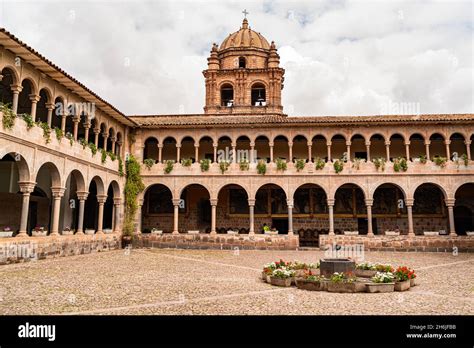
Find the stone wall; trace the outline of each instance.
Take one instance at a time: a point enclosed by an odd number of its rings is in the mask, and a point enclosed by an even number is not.
[[[89,235],[79,236],[75,235],[69,236],[49,237],[28,237],[22,238],[18,237],[8,238],[0,238],[0,265],[5,264],[30,261],[84,254],[120,249],[121,245],[121,239],[120,234],[115,234],[87,236]]]
[[[409,236],[405,235],[397,236],[379,236],[369,237],[365,236],[325,235],[319,235],[320,248],[325,249],[335,244],[340,245],[349,245],[364,244],[364,251],[371,251],[375,250],[386,251],[414,251],[437,252],[453,252],[453,248],[457,247],[458,252],[474,252],[474,236]]]
[[[271,236],[257,235],[253,236],[245,235],[216,235],[212,236],[208,234],[181,234],[177,235],[167,234],[160,235],[147,233],[138,235],[134,242],[134,247],[168,248],[187,249],[206,249],[229,250],[233,249],[256,250],[296,250],[299,246],[299,240],[298,236],[279,235],[275,236]]]

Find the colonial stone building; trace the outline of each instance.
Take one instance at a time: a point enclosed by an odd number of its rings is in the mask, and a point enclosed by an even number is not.
[[[399,244],[430,232],[438,232],[453,244],[471,239],[465,233],[474,230],[474,164],[472,160],[474,131],[474,114],[460,114],[314,117],[286,115],[282,102],[285,70],[280,66],[276,45],[249,27],[245,18],[241,28],[224,39],[220,46],[213,43],[204,77],[206,94],[203,114],[180,115],[125,115],[28,46],[4,30],[0,30],[0,102],[10,107],[12,113],[19,116],[11,127],[4,125],[0,130],[0,231],[8,225],[20,237],[27,238],[36,227],[43,227],[52,237],[70,232],[80,236],[86,231],[97,234],[121,232],[124,178],[121,174],[122,161],[131,153],[142,162],[141,172],[146,188],[139,197],[140,210],[137,219],[137,233],[163,231],[164,235],[154,238],[170,240],[199,232],[192,240],[209,241],[235,230],[245,241],[254,241],[268,227],[279,232],[272,240],[284,240],[279,247],[303,245],[317,246],[322,236],[333,236],[356,231],[366,239],[379,240],[391,232],[400,233]],[[29,127],[31,120],[40,121],[42,126]],[[5,106],[2,114],[10,112]]]

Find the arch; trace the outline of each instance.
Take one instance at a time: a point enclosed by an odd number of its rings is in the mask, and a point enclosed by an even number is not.
[[[182,196],[186,189],[187,188],[193,185],[195,186],[199,186],[203,188],[207,191],[209,197],[211,197],[211,194],[212,190],[206,184],[197,182],[190,182],[192,183],[188,183],[182,187],[177,189],[177,195],[172,198],[179,198]]]
[[[171,217],[173,216],[173,203],[172,201],[173,197],[172,192],[168,186],[161,184],[152,184],[147,187],[144,192],[142,210],[142,232],[146,233],[150,232],[154,228],[161,230],[166,233],[172,232],[173,228],[173,222]]]
[[[260,82],[254,82],[251,86],[251,105],[254,106],[266,106],[266,87],[264,83]]]
[[[237,138],[235,143],[236,147],[236,153],[235,155],[237,156],[236,161],[238,163],[242,162],[240,161],[245,161],[250,162],[252,158],[253,158],[251,152],[250,154],[251,148],[251,141],[249,137],[245,135],[242,135],[238,137]]]
[[[318,158],[320,159],[324,159],[324,161],[328,161],[328,155],[327,138],[322,134],[315,134],[311,139],[312,148],[311,149],[311,159],[314,163]]]
[[[308,140],[306,136],[304,135],[297,135],[295,136],[294,136],[292,141],[293,145],[292,146],[292,158],[289,160],[299,159],[303,159],[307,162],[311,159],[308,159]]]
[[[455,226],[455,230],[458,235],[466,235],[466,231],[474,231],[474,182],[468,182],[461,185],[456,189],[455,194],[454,218]]]
[[[467,158],[467,147],[465,143],[466,138],[465,137],[462,133],[458,132],[451,134],[450,139],[449,137],[450,143],[450,153],[453,157],[456,152],[458,158],[461,158],[461,156],[466,156]]]
[[[201,232],[205,232],[210,231],[211,223],[211,213],[210,194],[211,190],[204,183],[189,183],[180,190],[179,198],[183,200],[185,205],[183,209],[186,214],[179,214],[179,221],[178,225],[180,229],[188,230],[198,230]]]
[[[275,162],[277,158],[278,159],[281,159],[287,162],[292,161],[289,157],[289,142],[287,136],[283,135],[279,135],[274,137],[273,142],[273,157]]]
[[[211,136],[203,135],[199,140],[199,151],[198,156],[199,156],[198,160],[209,159],[207,160],[213,161],[214,147],[213,148],[214,141]]]
[[[262,160],[268,163],[270,162],[270,142],[268,137],[264,135],[260,135],[255,138],[254,144],[255,142],[255,148],[256,160]]]
[[[334,214],[342,218],[342,219],[334,219],[334,227],[336,233],[341,233],[345,230],[356,230],[361,234],[367,234],[368,230],[367,211],[365,202],[366,194],[362,188],[358,184],[352,183],[346,183],[339,186],[334,193]]]
[[[246,66],[246,58],[244,57],[239,57],[238,64],[239,64],[239,68],[244,68],[245,70]]]
[[[177,158],[177,142],[175,138],[171,136],[169,136],[164,139],[163,138],[162,158],[162,162],[166,161],[171,160],[176,162]]]
[[[445,157],[447,156],[445,143],[445,138],[443,134],[436,132],[438,133],[433,133],[429,138],[430,143],[429,147],[430,159],[434,159],[436,157]]]
[[[403,135],[399,133],[393,133],[389,139],[390,143],[389,147],[390,159],[392,162],[394,158],[406,158],[405,141],[405,139]]]
[[[5,67],[1,70],[0,75],[4,76],[0,82],[0,103],[3,104],[8,105],[12,108],[13,98],[13,93],[11,89],[11,85],[16,85],[18,80],[15,71],[7,67]]]
[[[228,183],[221,186],[217,191],[217,222],[216,220],[217,230],[225,229],[226,231],[230,229],[235,230],[247,227],[247,223],[243,226],[236,226],[237,222],[232,221],[228,216],[239,214],[249,214],[249,207],[248,200],[249,196],[246,188],[239,184]]]
[[[443,230],[448,231],[448,224],[445,201],[447,197],[444,188],[436,183],[426,182],[417,186],[413,195],[414,199],[413,210],[414,229],[416,234],[421,234],[425,231]]]
[[[334,159],[341,159],[344,157],[344,153],[346,153],[346,160],[348,157],[347,150],[346,137],[343,135],[339,133],[332,135],[330,142],[331,140],[331,158]]]
[[[28,78],[24,78],[21,85],[22,89],[19,95],[18,100],[18,105],[17,114],[22,114],[24,113],[29,114],[31,113],[31,109],[32,103],[30,97],[30,95],[36,95],[35,90],[34,83]]]
[[[62,187],[62,180],[59,169],[57,167],[54,163],[50,162],[46,162],[41,165],[38,169],[34,175],[36,183],[37,181],[38,183],[38,178],[41,172],[45,170],[48,171],[48,176],[50,177],[51,181],[51,187]]]
[[[294,192],[292,196],[294,204],[294,214],[324,214],[328,212],[327,205],[327,193],[323,187],[315,183],[305,183],[298,186]],[[311,189],[315,189],[318,191],[315,196],[319,198],[316,200],[310,194],[306,196],[300,193],[304,190],[308,190]]]
[[[185,159],[191,159],[194,164],[197,160],[195,157],[195,140],[190,136],[185,136],[185,137],[181,139],[180,143],[181,145],[180,156],[182,160]]]
[[[374,190],[372,195],[373,201],[372,212],[373,220],[372,224],[374,234],[378,234],[386,230],[395,231],[399,231],[402,229],[408,230],[407,224],[408,220],[405,218],[401,219],[402,215],[407,215],[407,209],[404,203],[406,198],[406,193],[400,185],[390,182],[385,182],[378,185]]]
[[[226,107],[232,107],[234,104],[234,88],[232,84],[227,82],[227,83],[222,84],[220,88],[221,106]]]
[[[21,83],[23,87],[23,85],[26,81],[27,82],[30,84],[31,88],[31,94],[38,95],[39,88],[38,87],[37,83],[36,83],[34,78],[29,76],[24,76]]]
[[[155,164],[158,160],[158,140],[154,137],[149,137],[145,140],[144,145],[143,156],[143,160],[150,159],[151,159],[155,160]]]
[[[11,75],[12,83],[12,84],[17,85],[19,84],[20,79],[19,74],[17,70],[14,66],[7,64],[1,68],[0,73],[2,75],[5,77],[7,75]]]
[[[367,152],[366,141],[364,136],[358,133],[352,135],[350,139],[350,146],[351,144],[350,151],[350,159],[362,159],[367,160]]]
[[[370,143],[370,151],[369,160],[371,160],[377,158],[382,158],[386,159],[385,141],[385,137],[381,134],[379,133],[375,133],[371,135],[369,139]]]
[[[217,148],[217,162],[225,161],[230,163],[233,158],[230,157],[230,156],[232,148],[233,143],[232,142],[232,138],[229,136],[225,135],[218,137]]]
[[[104,195],[105,193],[105,185],[103,181],[100,176],[97,175],[93,177],[89,183],[89,188],[93,182],[96,185],[97,189],[97,195]]]
[[[109,188],[113,189],[112,190],[113,196],[113,198],[121,198],[120,186],[116,180],[112,180],[109,184]]]
[[[1,149],[0,152],[0,161],[2,160],[11,161],[15,163],[18,170],[18,172],[19,180],[17,181],[25,182],[30,180],[30,168],[27,161],[24,156],[17,152],[7,152],[10,150],[5,149],[4,153]]]
[[[81,171],[77,169],[73,169],[68,175],[67,177],[69,178],[70,177],[74,180],[77,188],[77,191],[86,191],[87,188],[86,185],[84,177]]]

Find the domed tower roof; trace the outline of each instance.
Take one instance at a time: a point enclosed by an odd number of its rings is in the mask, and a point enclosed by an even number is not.
[[[242,26],[239,31],[231,34],[223,41],[219,49],[221,51],[230,48],[256,48],[268,50],[270,49],[270,45],[268,42],[261,34],[250,29],[248,25],[248,21],[245,17]]]

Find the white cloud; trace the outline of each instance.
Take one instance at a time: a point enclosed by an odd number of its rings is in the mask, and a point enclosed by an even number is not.
[[[387,103],[419,102],[421,113],[473,113],[473,32],[472,3],[468,1],[394,1],[389,2],[367,1],[267,1],[263,2],[211,1],[119,1],[0,1],[0,25],[37,50],[127,114],[154,114],[177,113],[184,108],[185,113],[201,113],[204,102],[204,79],[202,75],[212,42],[220,43],[227,35],[240,27],[243,8],[247,7],[251,27],[277,43],[281,57],[281,64],[286,70],[283,104],[296,115],[349,115],[378,114]]]

